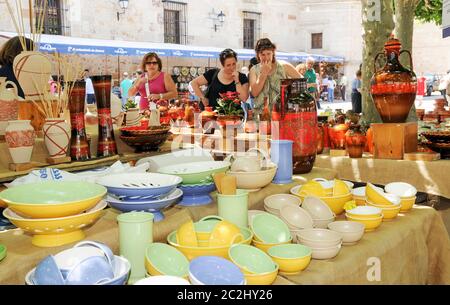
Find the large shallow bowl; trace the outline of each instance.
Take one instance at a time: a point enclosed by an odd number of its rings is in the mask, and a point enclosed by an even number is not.
[[[190,260],[200,256],[219,256],[228,259],[228,251],[231,245],[217,247],[203,246],[196,247],[182,246],[177,243],[176,236],[176,231],[172,231],[167,237],[167,240],[169,244],[173,246],[179,250]],[[243,236],[244,240],[237,243],[238,244],[250,244],[253,237],[253,232],[246,228],[241,227],[240,230]],[[193,225],[196,227],[196,224]]]
[[[251,191],[256,191],[270,184],[275,176],[277,170],[277,166],[275,164],[267,168],[264,168],[259,171],[252,172],[248,172],[228,171],[227,174],[236,177],[237,183],[237,188],[241,189],[245,189]]]
[[[197,285],[244,285],[245,281],[244,275],[239,268],[239,267],[228,260],[221,257],[211,256],[202,256],[196,258],[189,263],[189,277],[192,284]]]
[[[153,173],[134,173],[130,174],[117,174],[105,176],[98,179],[97,183],[106,187],[109,193],[128,201],[139,201],[153,199],[158,199],[162,196],[164,196],[174,190],[182,181],[180,177],[169,175]]]
[[[147,246],[145,257],[145,267],[149,274],[154,276],[159,275],[167,275],[176,276],[184,278],[188,278],[189,268],[189,262],[185,256],[176,248],[166,244],[162,243],[152,243]]]
[[[333,231],[339,232],[342,236],[342,245],[352,245],[357,243],[362,237],[364,233],[365,228],[364,224],[352,221],[336,221],[328,224],[328,228]]]
[[[344,212],[344,207],[345,203],[351,200],[352,200],[352,193],[350,192],[346,194],[338,196],[331,196],[317,197],[320,199],[325,202],[336,215],[338,215]],[[295,186],[290,190],[291,194],[292,194],[299,197],[303,201],[306,196],[300,195],[299,194],[299,190],[301,186]]]
[[[127,282],[130,274],[131,268],[131,264],[127,259],[120,256],[114,256],[115,265],[114,266],[114,278],[108,281],[100,283],[103,285],[125,285]],[[28,285],[35,285],[34,277],[34,273],[37,268],[34,268],[28,272],[25,278],[25,283]]]
[[[8,207],[17,214],[29,218],[54,218],[75,215],[93,207],[103,198],[107,191],[105,187],[93,183],[85,182],[66,181],[64,182],[48,181],[44,182],[26,184],[7,189],[0,193],[0,198],[7,203]]]
[[[266,213],[254,215],[253,221],[251,224],[251,228],[254,233],[257,240],[266,243],[282,243],[290,240],[291,238],[289,227],[281,219],[276,216]]]
[[[122,200],[112,196],[107,196],[106,200],[111,207],[116,209],[122,212],[141,211],[148,211],[154,214],[154,221],[156,222],[165,219],[163,215],[160,211],[166,208],[171,205],[176,203],[180,200],[184,193],[179,189],[175,189],[169,194],[156,200],[140,201],[139,202]]]
[[[131,135],[133,136],[120,135],[120,139],[128,145],[135,148],[135,152],[157,151],[160,146],[165,143],[171,133],[169,132],[160,134],[140,135]]]
[[[159,168],[158,171],[160,173],[174,175],[181,177],[183,180],[182,184],[202,184],[206,183],[213,182],[212,174],[220,172],[226,172],[230,166],[230,162],[224,161],[203,161],[197,162],[172,165]]]
[[[11,221],[15,225],[20,228],[25,232],[33,234],[32,243],[33,245],[41,247],[53,247],[68,244],[85,238],[85,234],[81,229],[93,223],[102,216],[104,212],[103,210],[107,205],[106,201],[101,201],[94,207],[80,214],[58,218],[44,218],[36,219],[23,217],[17,214],[9,208],[3,211],[3,215]]]

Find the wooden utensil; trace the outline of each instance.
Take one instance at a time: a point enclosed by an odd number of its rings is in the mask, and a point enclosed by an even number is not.
[[[213,174],[213,179],[214,181],[218,192],[221,193],[221,181],[226,174],[224,172],[221,172]]]
[[[227,175],[221,179],[221,194],[226,195],[236,195],[237,183],[237,181],[236,176]]]

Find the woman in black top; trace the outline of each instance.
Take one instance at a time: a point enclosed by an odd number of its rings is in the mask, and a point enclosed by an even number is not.
[[[13,69],[13,64],[14,58],[22,52],[23,48],[19,36],[17,36],[12,38],[5,43],[0,51],[0,77],[6,77],[8,81],[14,82],[17,86],[18,90],[18,95],[23,98],[25,98],[24,93],[18,81],[15,76]],[[27,50],[33,50],[33,41],[24,37]]]
[[[248,79],[246,75],[237,71],[237,53],[230,49],[226,49],[220,53],[219,57],[222,67],[219,69],[212,69],[199,76],[192,81],[191,85],[196,95],[200,98],[202,103],[200,104],[201,110],[206,106],[210,106],[215,109],[218,104],[216,99],[220,98],[219,93],[224,93],[228,91],[237,92],[239,93],[239,99],[242,101],[247,101],[249,89]],[[207,85],[208,87],[206,95],[201,91],[200,86]]]

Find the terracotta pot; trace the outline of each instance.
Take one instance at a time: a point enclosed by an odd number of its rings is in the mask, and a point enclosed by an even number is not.
[[[346,149],[350,158],[361,158],[363,154],[364,150],[364,146],[358,145],[348,145]]]
[[[40,93],[42,94],[44,90],[49,93],[50,87],[48,82],[52,72],[52,64],[48,57],[43,53],[32,51],[23,51],[14,58],[13,65],[14,73],[18,81],[24,92],[26,99],[35,101],[40,100]]]
[[[1,77],[0,80],[0,135],[5,135],[5,130],[8,124],[8,121],[17,120],[18,118],[18,100],[21,99],[18,95],[18,91],[17,87],[15,83],[10,81],[6,81],[6,77]],[[14,86],[12,90],[5,87],[8,85]]]
[[[366,138],[365,151],[370,153],[373,154],[374,152],[373,134],[373,130],[370,128],[369,128],[366,133]]]
[[[205,107],[205,110],[199,114],[200,123],[204,133],[214,133],[215,129],[215,125],[214,123],[217,119],[217,113],[213,111],[213,107],[207,106],[209,107]]]
[[[238,130],[242,124],[242,117],[238,115],[218,115],[217,120],[217,122],[222,130],[222,135],[227,135],[236,136]]]
[[[70,140],[70,126],[64,119],[58,118],[48,118],[43,126],[44,138],[44,142],[49,153],[49,157],[55,158],[66,157]]]
[[[400,51],[401,47],[400,41],[391,36],[389,40],[385,43],[384,52],[387,61],[385,66],[374,73],[371,82],[371,94],[377,109],[384,123],[404,123],[415,100],[417,89],[417,79],[414,72],[404,67],[400,64],[399,57],[405,51],[409,56],[411,69],[413,69],[412,57],[409,51],[405,50]],[[375,65],[379,55],[383,55],[383,53],[378,53],[375,58]]]
[[[331,146],[335,149],[345,149],[345,136],[348,129],[348,125],[344,124],[337,124],[328,130],[330,130],[330,141],[334,144]]]
[[[26,163],[30,162],[34,144],[36,135],[34,129],[31,125],[29,120],[17,120],[13,121],[9,121],[5,133],[5,139],[9,149],[13,162],[14,163]]]
[[[366,136],[360,131],[360,127],[358,126],[352,126],[347,132],[345,136],[346,148],[348,153],[351,158],[361,158],[364,151],[364,149],[366,142]]]

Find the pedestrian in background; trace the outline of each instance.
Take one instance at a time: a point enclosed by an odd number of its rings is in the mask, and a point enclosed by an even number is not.
[[[92,105],[96,103],[95,93],[92,81],[90,77],[90,73],[89,69],[85,69],[84,71],[85,89],[86,99],[85,97],[86,102],[88,105]]]
[[[345,77],[344,73],[340,73],[341,77],[339,83],[339,87],[342,99],[345,103],[346,99],[346,89],[348,81],[346,75]]]
[[[362,74],[360,69],[356,73],[356,77],[352,82],[352,95],[351,93],[352,110],[356,113],[361,113],[362,111],[362,105],[361,84],[361,76]]]
[[[129,77],[128,73],[124,71],[123,75],[123,79],[121,83],[120,82],[120,87],[122,102],[122,107],[127,103],[128,97],[128,92],[131,87],[133,83]]]
[[[331,103],[335,102],[334,101],[334,91],[336,87],[336,81],[331,77],[333,76],[329,76],[328,79],[327,85],[328,97],[328,101]]]

